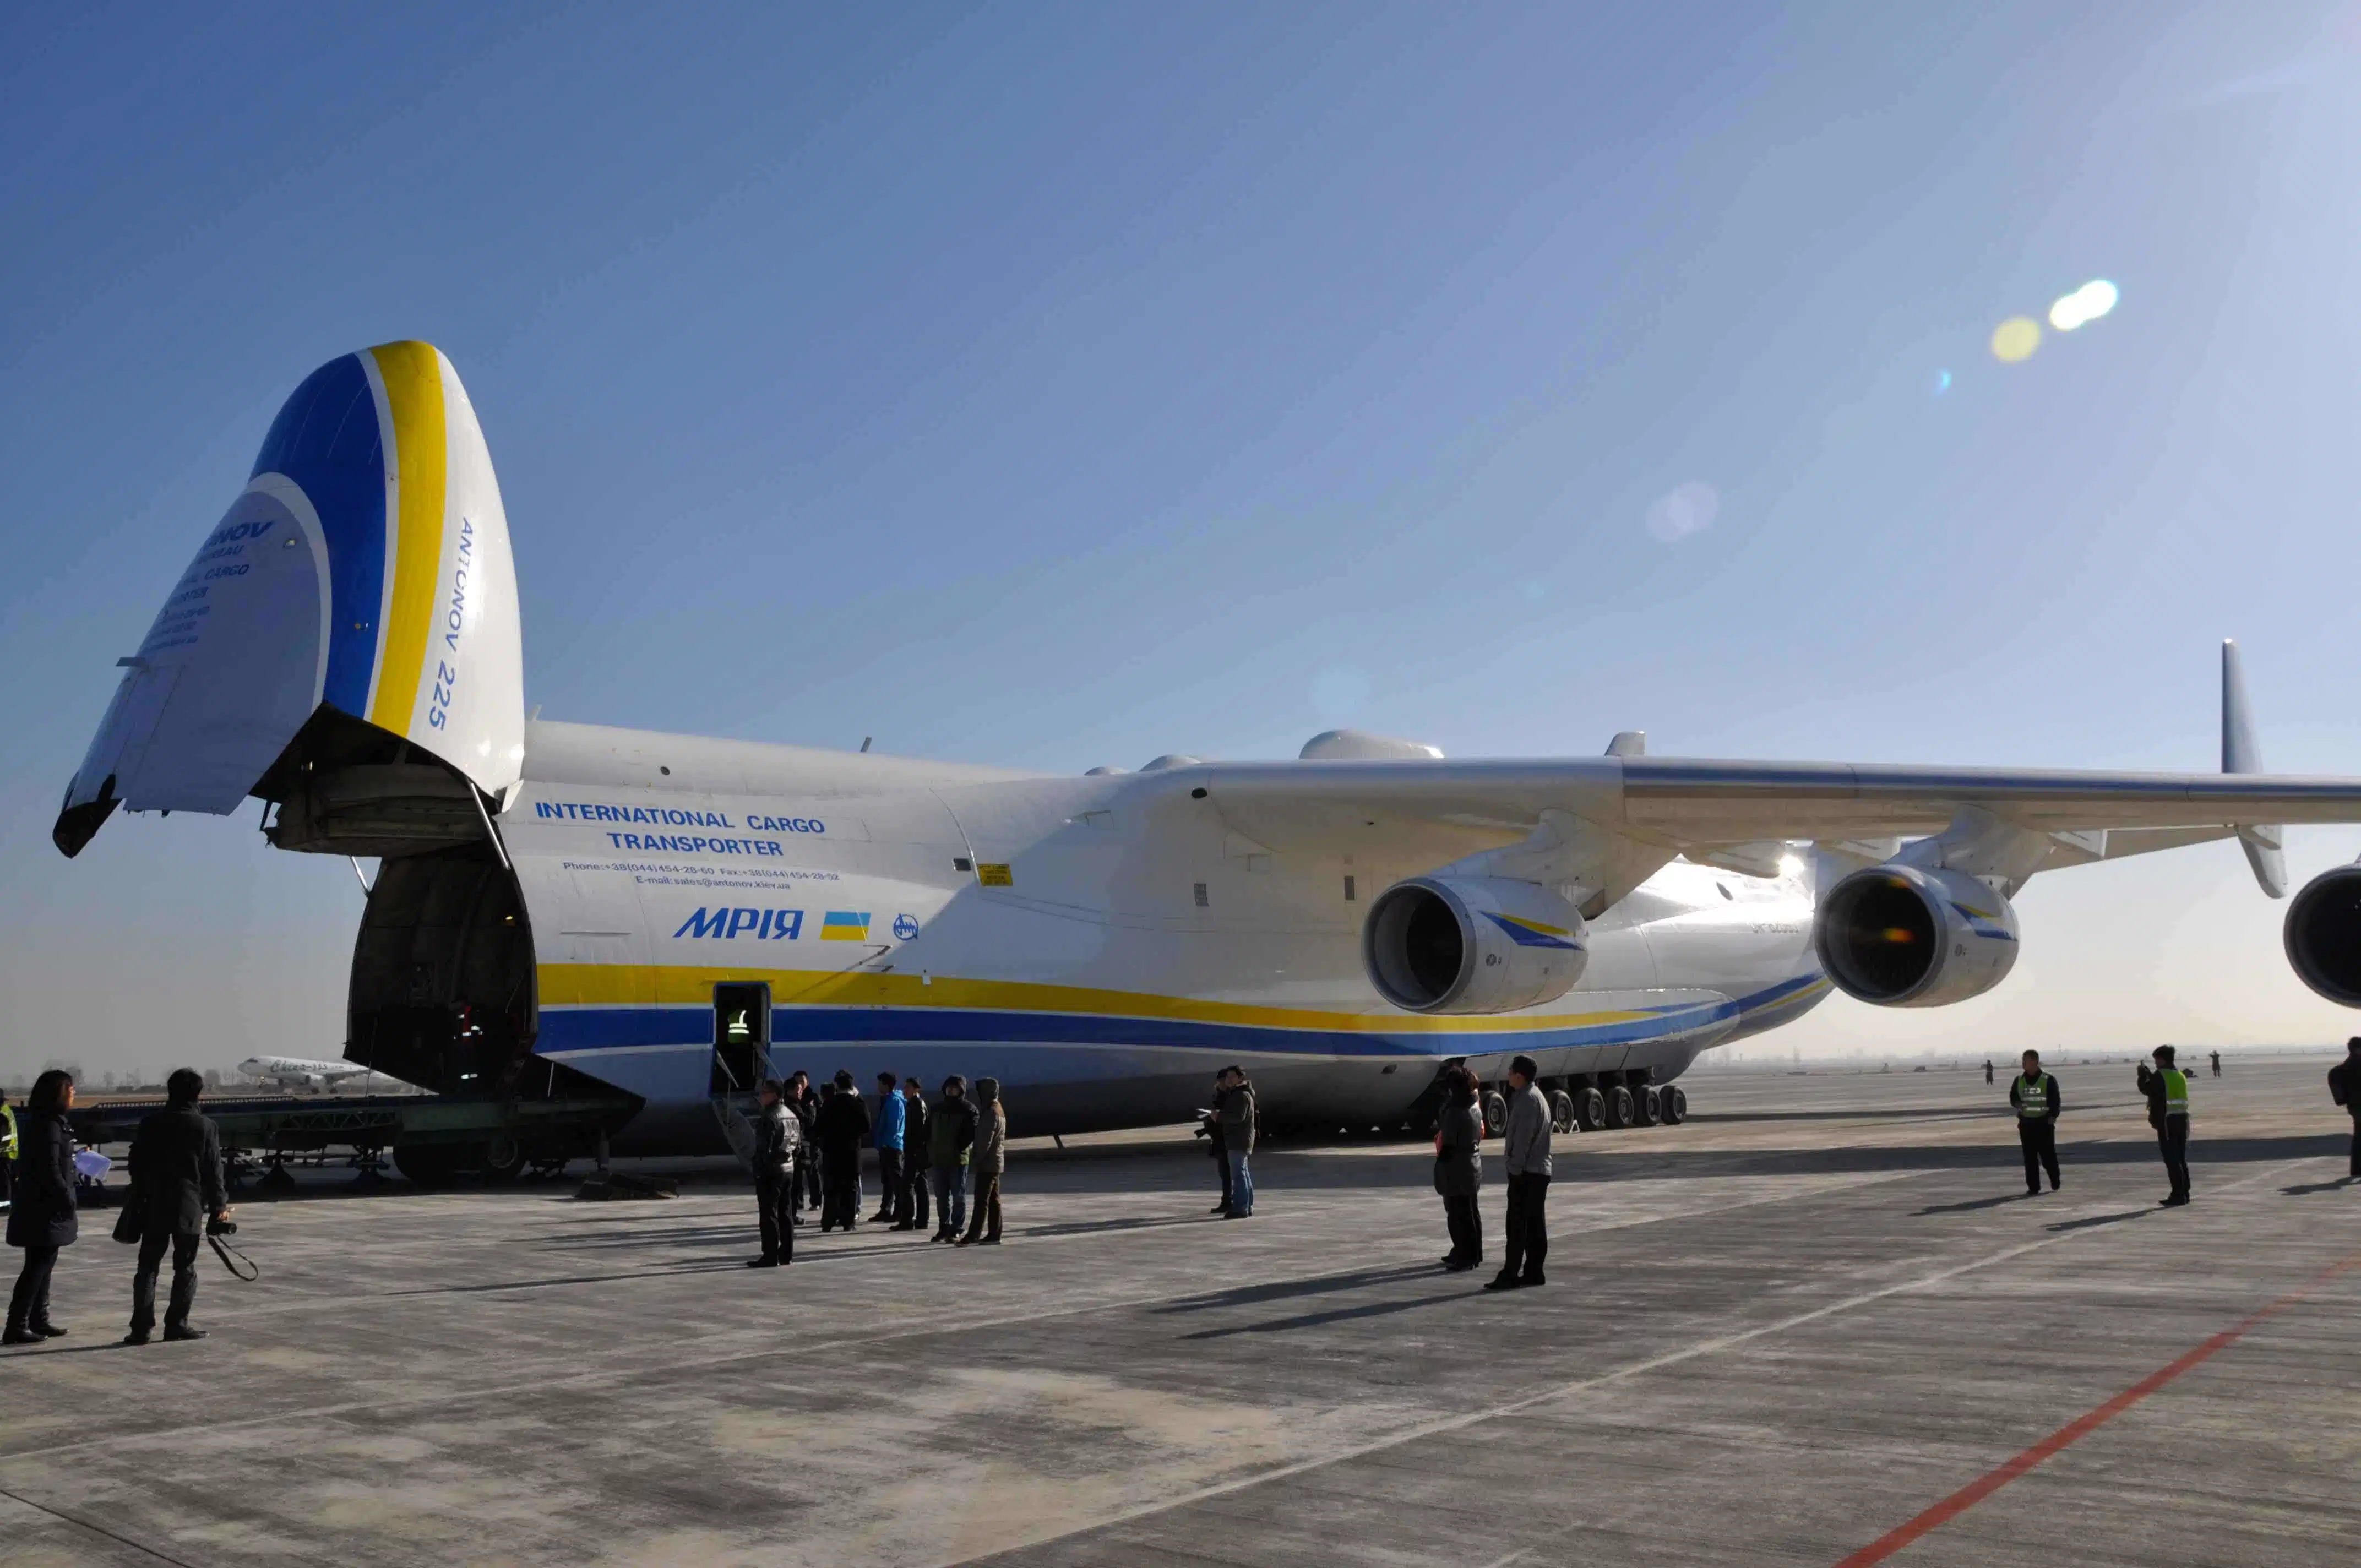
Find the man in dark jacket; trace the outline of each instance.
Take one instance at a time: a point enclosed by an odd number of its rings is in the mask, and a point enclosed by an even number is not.
[[[1222,1113],[1227,1081],[1227,1069],[1215,1072],[1212,1102],[1204,1118],[1204,1126],[1210,1147],[1210,1152],[1219,1172],[1220,1200],[1210,1212],[1226,1218],[1232,1209],[1232,1179]]]
[[[804,1223],[802,1209],[807,1205],[817,1209],[821,1197],[815,1125],[817,1107],[807,1072],[798,1069],[785,1083],[785,1103],[798,1124],[799,1157],[795,1179],[789,1183],[795,1224]]]
[[[2329,1083],[2333,1099],[2348,1112],[2353,1123],[2353,1141],[2349,1164],[2349,1179],[2361,1181],[2361,1036],[2348,1039],[2346,1059],[2330,1071]]]
[[[2028,1197],[2039,1194],[2041,1175],[2046,1171],[2050,1190],[2057,1190],[2059,1184],[2059,1167],[2056,1148],[2056,1122],[2062,1105],[2056,1080],[2042,1069],[2038,1052],[2028,1049],[2022,1054],[2022,1073],[2013,1080],[2008,1098],[2016,1113]]]
[[[785,1086],[774,1080],[765,1080],[759,1089],[760,1110],[755,1120],[755,1145],[752,1161],[756,1181],[762,1253],[747,1263],[749,1267],[785,1266],[793,1262],[793,1196],[797,1179],[796,1167],[801,1141],[801,1125],[785,1102]]]
[[[955,1245],[1000,1245],[1002,1229],[1000,1185],[1005,1169],[1007,1130],[1005,1109],[1000,1100],[998,1080],[981,1076],[976,1082],[976,1136],[970,1152],[975,1184],[974,1210],[967,1230]]]
[[[931,1239],[937,1242],[956,1243],[966,1220],[966,1188],[967,1169],[977,1130],[977,1113],[967,1097],[964,1078],[957,1074],[947,1077],[941,1087],[941,1097],[929,1121],[928,1153],[939,1224]]]
[[[71,1133],[66,1119],[73,1100],[74,1080],[61,1069],[44,1070],[32,1088],[19,1122],[19,1146],[13,1201],[5,1227],[5,1245],[23,1249],[25,1257],[10,1299],[0,1344],[30,1344],[65,1333],[49,1321],[49,1283],[59,1252],[77,1239],[78,1224]]]
[[[919,1230],[927,1227],[929,1210],[928,1195],[930,1149],[929,1113],[919,1081],[914,1077],[905,1077],[900,1091],[905,1106],[904,1157],[902,1164],[903,1197],[895,1230]]]
[[[160,1263],[168,1247],[172,1255],[173,1276],[162,1335],[167,1342],[202,1339],[206,1332],[188,1323],[197,1289],[196,1258],[208,1217],[217,1222],[228,1215],[218,1129],[195,1108],[204,1085],[199,1073],[185,1068],[173,1071],[167,1082],[168,1107],[143,1119],[128,1152],[132,1190],[127,1201],[141,1205],[143,1227],[134,1283],[133,1315],[125,1344],[147,1344],[155,1323],[155,1292]]]
[[[1546,1255],[1545,1200],[1552,1175],[1551,1148],[1552,1118],[1547,1102],[1533,1081],[1539,1069],[1533,1058],[1521,1054],[1510,1062],[1509,1103],[1504,1138],[1504,1164],[1508,1187],[1503,1268],[1485,1288],[1499,1291],[1544,1284],[1543,1266]]]
[[[870,1118],[850,1071],[840,1069],[833,1077],[833,1092],[818,1113],[816,1128],[823,1170],[824,1204],[820,1230],[824,1234],[834,1225],[849,1232],[859,1223],[861,1200],[859,1178],[861,1150],[870,1134]]]
[[[1243,1067],[1234,1065],[1224,1069],[1224,1091],[1218,1117],[1230,1179],[1228,1185],[1229,1206],[1224,1217],[1232,1220],[1252,1217],[1255,1195],[1250,1163],[1256,1135],[1257,1096]]]

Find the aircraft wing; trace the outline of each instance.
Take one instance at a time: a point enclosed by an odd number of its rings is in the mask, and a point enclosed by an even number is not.
[[[1611,756],[1529,761],[1407,761],[1245,764],[1176,770],[1171,784],[1201,792],[1232,834],[1274,852],[1348,852],[1379,834],[1398,850],[1405,838],[1439,861],[1525,846],[1543,858],[1556,845],[1554,874],[1622,891],[1648,874],[1571,875],[1569,863],[1620,860],[1631,866],[1752,842],[1804,839],[1841,846],[1945,834],[2001,836],[2040,851],[2026,870],[2109,857],[2108,834],[2121,834],[2115,855],[2229,836],[2249,824],[2361,823],[2361,778],[1973,768]]]

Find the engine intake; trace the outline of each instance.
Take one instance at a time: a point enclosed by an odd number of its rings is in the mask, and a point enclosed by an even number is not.
[[[1887,864],[1854,872],[1839,882],[1822,899],[1814,938],[1820,962],[1833,984],[1854,998],[1883,1006],[1938,1006],[1970,999],[1995,987],[2012,969],[2019,949],[2017,918],[2008,902],[1980,881],[1962,872]]]
[[[2361,865],[2347,865],[2331,869],[2308,883],[2290,904],[2283,927],[2284,946],[2290,965],[2304,983],[2323,998],[2345,1006],[2361,1008]]]
[[[1575,906],[1536,883],[1500,878],[1444,879],[1421,877],[1396,883],[1375,900],[1362,932],[1365,966],[1374,986],[1390,1003],[1411,1012],[1455,1014],[1504,1013],[1553,1001],[1578,983],[1587,963],[1584,922]]]

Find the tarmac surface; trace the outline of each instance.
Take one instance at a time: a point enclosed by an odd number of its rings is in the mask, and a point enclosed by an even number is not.
[[[59,1266],[55,1312],[71,1337],[0,1357],[0,1563],[1024,1564],[2073,1563],[2354,1564],[2361,1541],[2361,1184],[2343,1181],[2349,1122],[2325,1097],[2327,1056],[2264,1062],[2239,1057],[2195,1086],[2194,1204],[2172,1212],[2127,1064],[2062,1066],[2064,1190],[2026,1201],[2004,1091],[1975,1073],[1692,1074],[1686,1126],[1560,1137],[1546,1288],[1499,1294],[1436,1269],[1444,1234],[1423,1147],[1368,1142],[1261,1150],[1254,1220],[1211,1220],[1213,1172],[1198,1146],[1165,1134],[1021,1149],[1007,1179],[1007,1244],[957,1251],[878,1227],[801,1241],[793,1268],[754,1272],[752,1194],[724,1168],[692,1170],[676,1201],[575,1203],[570,1184],[352,1196],[331,1176],[238,1214],[261,1282],[238,1286],[205,1256],[198,1343],[121,1348],[131,1262],[96,1212]],[[1496,1261],[1502,1191],[1493,1143],[1483,1209]]]

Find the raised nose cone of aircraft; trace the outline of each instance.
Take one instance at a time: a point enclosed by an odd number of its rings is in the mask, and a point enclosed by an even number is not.
[[[516,593],[504,510],[479,425],[455,368],[432,345],[407,340],[339,356],[303,379],[275,417],[244,489],[204,538],[134,655],[117,661],[126,673],[65,797],[52,837],[64,854],[77,854],[119,802],[132,808],[228,813],[288,761],[291,746],[324,711],[344,716],[346,740],[376,735],[393,754],[405,744],[439,760],[487,793],[504,790],[521,775],[523,726]]]

